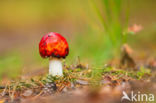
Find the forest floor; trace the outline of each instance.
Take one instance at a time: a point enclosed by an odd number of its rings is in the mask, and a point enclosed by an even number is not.
[[[156,94],[156,60],[152,59],[148,61],[143,62],[144,65],[140,65],[136,62],[134,62],[132,58],[126,56],[121,60],[120,65],[115,67],[114,64],[109,63],[101,68],[92,68],[87,65],[79,63],[75,65],[68,66],[64,65],[64,77],[53,77],[49,75],[45,76],[36,76],[27,80],[23,81],[12,81],[4,86],[0,86],[0,93],[1,91],[0,99],[0,103],[52,103],[50,102],[57,103],[122,103],[126,103],[134,101],[143,102],[148,102],[152,101],[155,102],[155,97],[153,98]],[[129,96],[129,100],[121,97],[125,96],[125,95]],[[137,96],[135,98],[131,98],[132,94],[134,94]],[[141,98],[142,94],[147,95]]]

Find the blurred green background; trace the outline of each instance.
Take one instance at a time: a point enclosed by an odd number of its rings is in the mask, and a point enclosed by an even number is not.
[[[80,57],[81,62],[96,65],[102,65],[114,56],[114,51],[116,56],[120,55],[120,53],[116,53],[116,48],[121,49],[119,48],[122,44],[122,39],[121,34],[128,29],[128,26],[132,26],[134,24],[138,24],[142,26],[143,30],[135,34],[129,35],[128,33],[126,42],[133,48],[136,53],[138,57],[156,56],[156,39],[156,0],[41,0],[37,1],[33,0],[12,0],[14,1],[6,0],[1,0],[0,3],[0,78],[14,78],[20,75],[33,70],[38,70],[48,68],[48,59],[44,59],[40,57],[38,49],[39,41],[43,35],[49,32],[58,32],[62,34],[66,38],[68,42],[70,47],[70,51],[69,55],[66,59],[66,65],[74,64],[77,60],[78,57]],[[116,40],[113,40],[116,46],[114,46],[107,34],[107,33],[111,35]]]

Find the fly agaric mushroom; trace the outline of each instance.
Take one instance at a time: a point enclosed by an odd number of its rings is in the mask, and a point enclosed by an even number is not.
[[[62,60],[61,62],[62,58],[66,59],[65,58],[68,54],[69,53],[69,49],[68,44],[65,38],[58,33],[54,32],[51,32],[43,36],[39,44],[39,50],[41,57],[45,58],[49,58],[49,74],[53,76],[61,76],[63,75],[62,66]]]

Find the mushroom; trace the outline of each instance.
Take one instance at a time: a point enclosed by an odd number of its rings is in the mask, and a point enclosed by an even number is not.
[[[64,58],[65,59],[69,52],[69,49],[68,44],[66,40],[61,34],[55,32],[51,32],[43,36],[39,44],[39,50],[41,57],[45,58],[49,58],[49,74],[53,76],[61,76],[63,75],[62,64],[62,58]]]

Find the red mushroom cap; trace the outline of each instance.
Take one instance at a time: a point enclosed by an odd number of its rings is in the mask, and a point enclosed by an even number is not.
[[[67,42],[65,38],[58,33],[52,32],[49,33],[43,36],[39,44],[39,50],[40,54],[43,58],[50,57],[64,58],[68,55],[69,51],[68,43]]]

